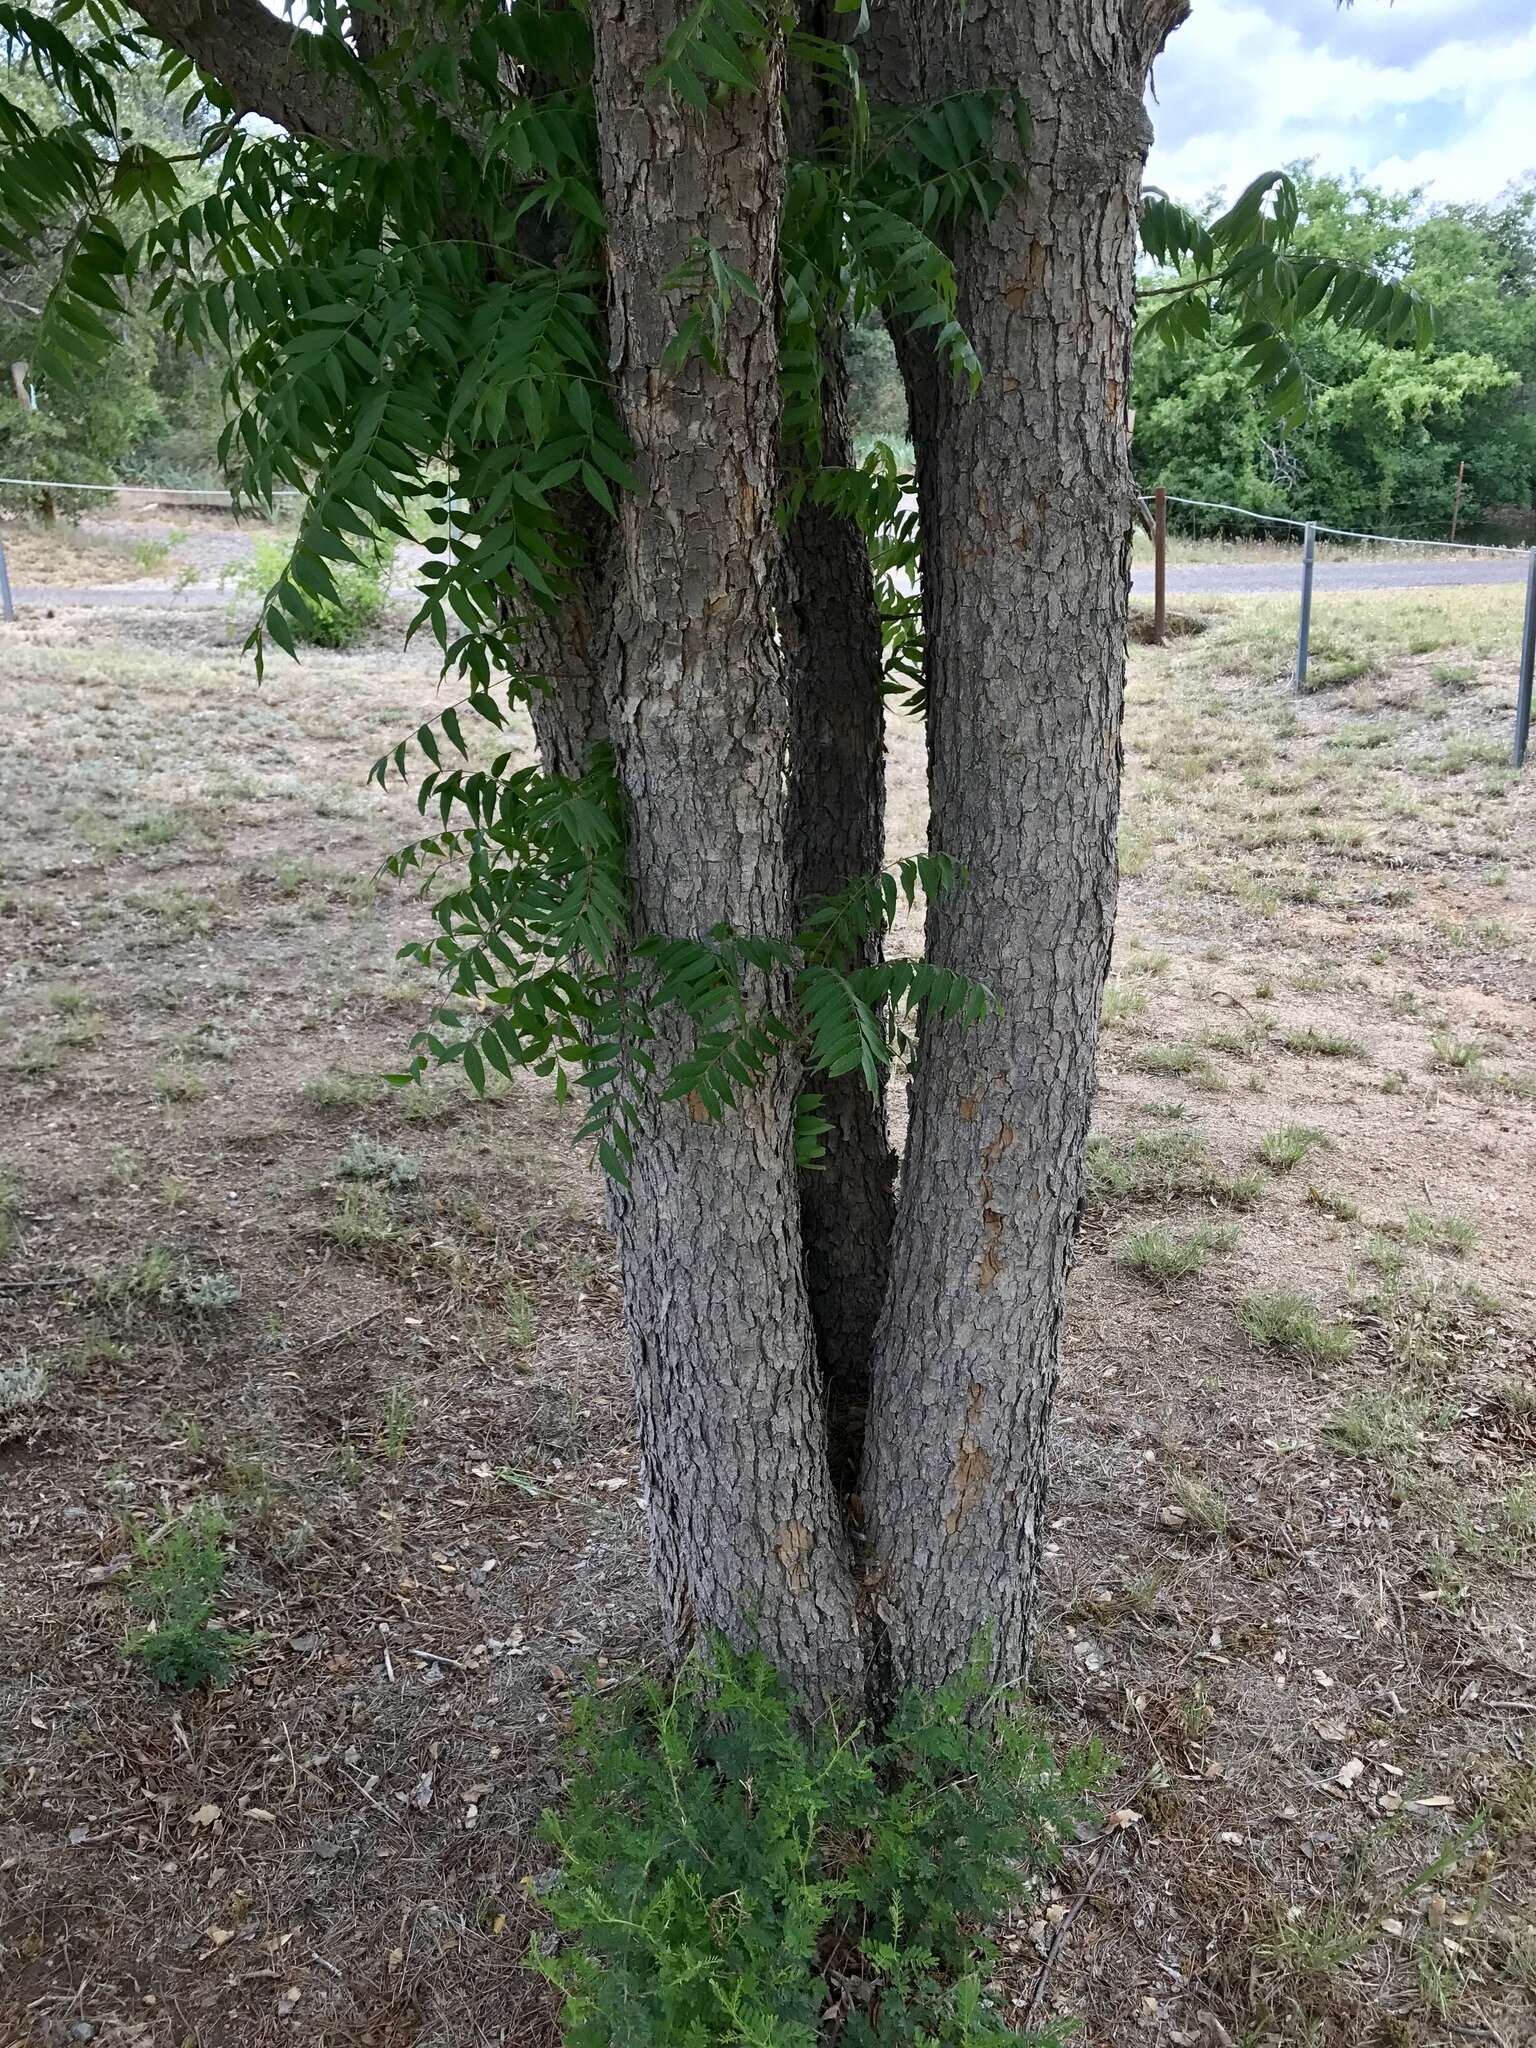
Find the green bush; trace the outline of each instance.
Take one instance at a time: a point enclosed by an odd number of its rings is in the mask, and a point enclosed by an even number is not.
[[[199,1511],[157,1539],[138,1539],[139,1567],[129,1592],[134,1605],[148,1617],[148,1626],[130,1636],[128,1650],[158,1683],[185,1689],[224,1682],[248,1639],[210,1623],[222,1588],[225,1570],[223,1517],[212,1509]]]
[[[1006,1904],[1040,1881],[1083,1812],[1083,1795],[1106,1774],[1096,1746],[1058,1764],[1027,1721],[976,1717],[984,1689],[976,1671],[932,1696],[904,1701],[883,1740],[827,1723],[808,1732],[799,1726],[769,1665],[716,1646],[669,1683],[643,1682],[581,1704],[566,1809],[545,1822],[565,1866],[549,1905],[565,1940],[559,1954],[531,1962],[567,1995],[562,2024],[568,2048],[920,2048],[1009,2048],[1058,2040],[1057,2033],[1018,2034],[991,2009],[984,1990],[993,1950],[984,1931]]]
[[[307,598],[304,612],[288,616],[296,642],[340,651],[355,645],[377,624],[385,612],[394,557],[393,545],[376,541],[358,563],[331,562],[329,566],[338,597],[335,602],[317,597]],[[262,596],[283,576],[291,550],[275,540],[258,539],[252,560],[230,572],[238,589]]]

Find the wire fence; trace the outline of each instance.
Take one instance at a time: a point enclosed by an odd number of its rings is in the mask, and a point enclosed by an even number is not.
[[[1369,543],[1419,553],[1443,551],[1456,554],[1501,555],[1527,561],[1526,592],[1516,697],[1512,755],[1514,767],[1523,768],[1527,756],[1532,715],[1533,680],[1536,676],[1536,547],[1518,548],[1506,544],[1432,540],[1378,534],[1258,512],[1246,507],[1171,494],[1160,487],[1154,491],[1149,509],[1155,556],[1153,641],[1161,646],[1166,638],[1167,507],[1178,506],[1217,512],[1301,533],[1300,601],[1294,681],[1298,692],[1306,689],[1311,647],[1311,629],[1318,539],[1322,537]]]
[[[0,488],[26,489],[45,493],[72,491],[113,495],[147,495],[157,498],[217,498],[235,507],[234,494],[224,487],[198,487],[175,485],[98,484],[27,478],[0,477]],[[305,495],[296,489],[282,487],[271,492],[273,498],[296,498]]]
[[[1264,524],[1285,527],[1305,534],[1309,530],[1316,536],[1371,542],[1415,552],[1441,550],[1462,553],[1524,555],[1532,550],[1501,543],[1448,541],[1384,535],[1359,530],[1335,528],[1319,522],[1309,522],[1278,515],[1260,513],[1244,507],[1165,493],[1166,504],[1222,512]]]
[[[1516,769],[1525,766],[1532,715],[1533,680],[1536,676],[1536,547],[1522,549],[1504,544],[1429,540],[1343,529],[1231,504],[1172,494],[1159,487],[1154,491],[1150,511],[1155,553],[1154,642],[1161,645],[1166,637],[1167,507],[1172,506],[1215,512],[1302,534],[1300,609],[1294,682],[1298,690],[1305,690],[1309,664],[1317,541],[1320,537],[1369,543],[1421,553],[1435,551],[1465,554],[1524,556],[1527,560],[1526,594],[1515,712],[1513,759]],[[158,499],[221,499],[233,509],[237,501],[226,488],[70,483],[58,480],[0,477],[0,488],[148,496]],[[14,620],[15,614],[3,543],[0,539],[0,619]],[[299,498],[303,493],[286,487],[272,492],[272,498]]]

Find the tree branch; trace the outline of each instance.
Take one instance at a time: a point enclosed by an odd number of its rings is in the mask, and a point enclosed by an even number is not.
[[[288,25],[257,0],[130,0],[136,12],[152,32],[187,57],[219,84],[239,114],[259,114],[296,136],[308,136],[339,148],[364,148],[376,139],[379,131],[378,113],[360,79],[319,59],[318,39]]]
[[[1171,34],[1187,19],[1190,12],[1190,0],[1137,0],[1131,16],[1141,45],[1144,63],[1150,65],[1161,52]]]

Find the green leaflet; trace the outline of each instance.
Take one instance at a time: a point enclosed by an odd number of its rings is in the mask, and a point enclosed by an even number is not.
[[[1253,181],[1228,211],[1208,223],[1155,189],[1143,196],[1140,237],[1147,256],[1177,278],[1147,288],[1138,333],[1176,349],[1208,335],[1218,313],[1235,317],[1238,357],[1267,412],[1283,424],[1297,420],[1307,409],[1308,393],[1292,334],[1307,320],[1322,320],[1366,334],[1387,345],[1427,349],[1435,337],[1434,313],[1419,293],[1356,264],[1289,248],[1298,223],[1299,199],[1295,183],[1286,173],[1270,172]]]

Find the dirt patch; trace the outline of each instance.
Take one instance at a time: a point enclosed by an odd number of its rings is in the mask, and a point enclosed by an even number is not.
[[[9,1043],[0,1362],[43,1368],[48,1390],[0,1445],[6,1516],[0,1767],[0,2040],[170,2043],[551,2043],[548,2001],[519,1958],[541,1936],[539,1812],[559,1793],[558,1739],[573,1689],[631,1669],[653,1645],[611,1248],[569,1117],[529,1085],[481,1102],[441,1080],[422,1095],[383,1085],[425,1000],[392,958],[420,911],[375,878],[415,812],[363,786],[367,763],[437,700],[431,665],[381,646],[250,677],[223,609],[175,615],[71,613],[2,630],[14,707],[0,919],[0,1010]],[[1004,2014],[1077,2012],[1086,2043],[1516,2044],[1536,2026],[1529,1926],[1536,1858],[1536,1406],[1529,1260],[1536,1119],[1530,792],[1499,765],[1517,592],[1437,597],[1434,619],[1335,615],[1330,630],[1372,672],[1299,705],[1285,690],[1284,607],[1217,607],[1203,637],[1139,655],[1129,718],[1124,905],[1108,1014],[1093,1185],[1071,1297],[1039,1682],[1040,1709],[1063,1742],[1098,1734],[1119,1761],[1115,1827],[1073,1851],[1055,1907],[1005,1927]],[[227,1523],[220,1620],[250,1640],[227,1685],[178,1699],[125,1656],[146,1542],[210,1504]],[[897,720],[891,744],[893,850],[922,844],[920,734]],[[1184,1276],[1155,1285],[1127,1242],[1147,1230],[1206,1246]]]

